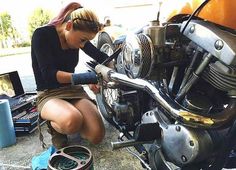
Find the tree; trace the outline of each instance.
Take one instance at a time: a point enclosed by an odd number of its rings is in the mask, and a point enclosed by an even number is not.
[[[28,27],[30,38],[31,38],[33,33],[35,29],[46,24],[51,20],[52,16],[51,12],[47,10],[45,10],[41,8],[38,8],[34,10],[32,14],[29,18],[28,23],[29,23]]]
[[[2,47],[6,47],[8,46],[7,44],[7,40],[14,40],[18,34],[16,29],[14,28],[12,24],[11,17],[7,12],[2,12],[4,13],[0,13],[0,39],[1,45]]]

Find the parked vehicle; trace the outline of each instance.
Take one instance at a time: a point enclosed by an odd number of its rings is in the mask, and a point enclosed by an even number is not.
[[[157,170],[170,169],[221,169],[225,167],[236,168],[235,148],[236,144],[236,126],[235,122],[236,114],[236,18],[235,12],[236,4],[233,0],[188,0],[183,1],[165,0],[158,12],[158,18],[140,31],[133,34],[126,35],[113,41],[108,33],[106,41],[100,37],[99,48],[110,55],[119,49],[120,53],[117,58],[113,59],[114,67],[108,67],[104,64],[99,64],[94,68],[100,78],[101,94],[97,95],[98,106],[104,118],[113,126],[120,131],[119,141],[112,142],[113,149],[134,146],[138,154],[132,153],[139,158],[144,168]],[[166,3],[172,3],[167,12]]]

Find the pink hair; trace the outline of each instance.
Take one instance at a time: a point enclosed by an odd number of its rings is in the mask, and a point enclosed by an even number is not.
[[[57,25],[62,24],[66,17],[68,15],[75,10],[82,7],[79,3],[75,2],[72,2],[68,4],[68,5],[61,9],[61,10],[58,15],[49,22],[48,25],[52,25],[56,26]]]

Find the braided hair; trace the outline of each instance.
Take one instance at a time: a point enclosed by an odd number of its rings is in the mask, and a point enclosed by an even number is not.
[[[91,10],[84,8],[80,8],[74,11],[70,14],[70,19],[72,20],[73,24],[73,28],[74,30],[78,30],[90,32],[95,33],[99,32],[102,28],[103,25],[100,23],[99,22],[98,18],[95,13]]]
[[[48,25],[52,25],[56,26],[64,23],[70,20],[73,22],[73,29],[83,31],[95,33],[99,32],[102,28],[103,25],[100,23],[98,18],[94,12],[92,10],[84,8],[78,3],[76,2],[71,2],[60,11],[58,15],[49,22]]]

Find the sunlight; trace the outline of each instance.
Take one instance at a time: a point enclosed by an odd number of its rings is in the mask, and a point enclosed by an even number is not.
[[[81,5],[92,9],[96,12],[101,22],[103,22],[105,17],[108,16],[111,18],[113,24],[122,26],[126,28],[130,27],[132,29],[135,27],[146,24],[146,22],[155,19],[158,7],[156,5],[158,0],[140,0],[134,1],[122,0],[118,2],[113,0],[100,0],[98,4],[96,0],[80,0]],[[74,1],[72,0],[10,0],[6,1],[0,0],[0,13],[4,12],[8,12],[11,16],[13,24],[24,39],[27,39],[28,35],[28,19],[29,17],[35,9],[40,7],[44,9],[52,11],[52,15],[56,15],[59,10],[68,3]]]

